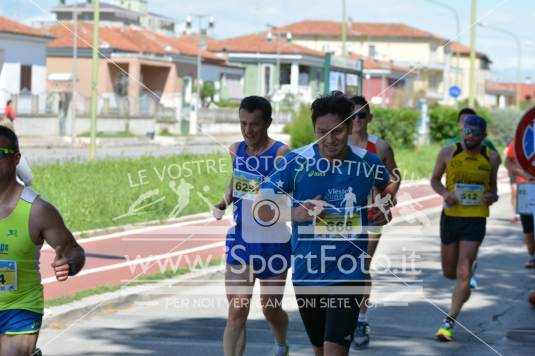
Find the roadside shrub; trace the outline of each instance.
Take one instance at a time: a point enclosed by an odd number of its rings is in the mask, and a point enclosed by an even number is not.
[[[414,147],[414,143],[417,135],[417,127],[420,115],[418,111],[402,108],[398,109],[372,108],[374,119],[368,127],[369,132],[387,141],[394,147],[404,147],[409,148]]]
[[[459,110],[451,107],[434,107],[429,110],[429,125],[431,141],[437,143],[442,143],[461,134],[458,125],[457,117]],[[492,115],[490,112],[480,108],[476,108],[477,114],[485,119],[489,128],[490,128],[493,122]]]

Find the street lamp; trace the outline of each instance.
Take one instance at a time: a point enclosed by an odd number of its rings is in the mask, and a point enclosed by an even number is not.
[[[278,32],[276,26],[268,24],[266,25],[272,29],[266,35],[266,40],[269,42],[273,42],[274,36],[281,37],[285,37],[288,43],[292,41],[292,36],[291,32]],[[277,69],[276,82],[274,93],[278,93],[280,86],[280,49],[279,40],[275,37],[276,51],[276,65]]]
[[[433,0],[426,0],[426,1],[434,4],[444,8],[452,12],[454,16],[456,25],[456,34],[454,38],[455,41],[458,41],[461,32],[460,27],[460,22],[458,12],[452,7],[439,1]],[[456,62],[456,67],[457,67],[455,75],[455,84],[459,86],[459,66],[460,56],[458,46],[455,52]]]
[[[201,72],[202,61],[201,56],[202,50],[206,48],[206,41],[207,33],[209,29],[213,29],[215,25],[215,21],[214,17],[210,15],[200,14],[193,14],[186,17],[186,28],[191,30],[193,23],[193,17],[198,20],[199,36],[198,40],[197,57],[197,80],[195,110],[194,114],[191,118],[190,123],[190,134],[197,134],[198,130],[197,123],[200,105],[201,105],[201,90],[202,78],[201,80],[202,70]],[[208,18],[208,24],[205,28],[203,25],[203,20]]]
[[[517,49],[517,62],[516,85],[516,92],[515,105],[517,109],[520,109],[520,96],[521,74],[521,68],[522,64],[521,60],[522,56],[522,44],[518,36],[512,32],[507,30],[489,25],[485,23],[479,23],[478,21],[478,26],[499,32],[500,32],[509,36],[515,41]]]

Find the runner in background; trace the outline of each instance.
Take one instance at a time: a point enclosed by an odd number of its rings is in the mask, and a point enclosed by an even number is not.
[[[363,96],[353,96],[350,99],[354,105],[354,113],[352,133],[349,137],[349,144],[360,148],[377,155],[382,161],[388,170],[395,187],[395,192],[397,195],[401,182],[401,176],[395,158],[393,150],[389,143],[382,139],[368,133],[368,125],[373,119],[369,104]],[[370,334],[370,329],[367,316],[368,310],[367,305],[372,285],[372,275],[370,271],[367,285],[368,289],[358,315],[358,319],[352,346],[356,349],[368,347]],[[369,231],[369,240],[367,253],[370,257],[369,262],[370,265],[377,248],[381,235],[380,226],[374,231]],[[373,198],[377,192],[373,190],[370,194],[369,204],[373,202]],[[370,210],[369,219],[373,218],[373,214]]]
[[[509,148],[512,144],[512,140],[510,140],[507,145],[502,155],[505,157],[504,165],[507,169],[510,182],[511,194],[511,200],[513,211],[513,217],[511,220],[512,223],[518,223],[520,219],[517,213],[516,214],[517,209],[516,205],[517,193],[517,178],[511,171],[508,167],[507,159]],[[513,149],[513,160],[514,158],[514,147]],[[523,177],[518,177],[521,179]]]
[[[458,124],[461,134],[454,137],[448,140],[446,144],[453,144],[461,142],[462,138],[463,138],[464,120],[467,116],[472,115],[477,115],[477,113],[473,108],[465,107],[459,111],[457,121],[458,119]],[[492,150],[498,153],[496,148],[493,143],[489,139],[486,138],[482,141],[482,145],[487,147]]]
[[[526,183],[531,181],[531,177],[522,169],[515,158],[514,145],[514,139],[508,146],[506,151],[505,162],[504,164],[508,171],[510,176],[514,177],[515,189],[515,197],[513,210],[516,214],[516,204],[517,184]],[[535,241],[534,232],[533,215],[521,215],[520,218],[522,224],[524,239],[527,248],[528,256],[528,260],[525,265],[526,268],[535,268]],[[513,192],[511,192],[512,196]]]

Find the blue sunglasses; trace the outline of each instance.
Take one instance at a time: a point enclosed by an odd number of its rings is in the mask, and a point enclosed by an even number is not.
[[[471,128],[469,127],[464,127],[464,132],[465,134],[469,134],[475,137],[483,137],[485,133],[483,130]]]

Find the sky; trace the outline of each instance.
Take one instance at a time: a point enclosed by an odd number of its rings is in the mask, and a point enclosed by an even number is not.
[[[149,10],[175,19],[178,23],[182,23],[189,14],[205,14],[214,16],[216,20],[215,28],[209,34],[215,38],[220,39],[266,30],[266,23],[279,26],[307,19],[341,20],[343,0],[192,0],[149,0]],[[445,38],[453,39],[457,37],[454,13],[434,3],[439,2],[447,4],[458,12],[461,30],[458,40],[469,45],[471,0],[346,0],[347,16],[356,22],[402,23],[428,31]],[[509,31],[519,38],[521,46],[521,77],[522,81],[529,77],[535,83],[535,37],[531,26],[535,21],[535,0],[477,0],[478,21],[485,25]],[[489,28],[477,27],[477,50],[488,55],[493,63],[491,68],[498,81],[515,81],[518,58],[516,41],[511,36]],[[0,0],[0,14],[26,23],[43,18],[53,19],[49,10],[58,4],[59,0]]]

